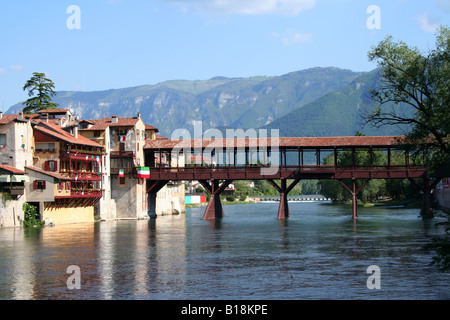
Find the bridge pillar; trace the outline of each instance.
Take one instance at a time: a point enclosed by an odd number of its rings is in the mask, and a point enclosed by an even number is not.
[[[281,179],[281,184],[279,187],[273,180],[269,179],[268,178],[268,182],[280,193],[280,202],[278,212],[278,219],[280,220],[288,218],[290,214],[289,212],[288,199],[288,195],[289,193],[295,186],[300,180],[301,179],[295,179],[288,187],[287,184],[287,180],[285,179]]]
[[[357,200],[357,195],[362,189],[370,180],[371,179],[366,179],[366,180],[357,190],[356,185],[356,180],[354,177],[352,180],[352,188],[350,189],[342,180],[338,180],[352,195],[352,211],[353,219],[357,219],[358,215]]]
[[[424,177],[421,185],[420,183],[419,183],[415,180],[411,178],[408,179],[419,188],[422,192],[423,193],[421,209],[421,215],[424,216],[428,216],[433,215],[432,202],[432,191],[440,181],[442,179],[438,178],[434,180],[434,181],[430,183],[430,179],[428,177]]]
[[[220,195],[233,180],[225,180],[220,186],[218,180],[211,180],[211,185],[205,180],[199,180],[199,181],[205,189],[210,195],[210,199],[204,213],[203,218],[205,220],[209,220],[219,218],[223,218],[224,214],[221,202]]]
[[[158,217],[157,216],[156,211],[156,196],[157,192],[163,188],[169,181],[167,180],[158,181],[150,180],[146,180],[147,200],[147,210],[149,217],[154,218]]]

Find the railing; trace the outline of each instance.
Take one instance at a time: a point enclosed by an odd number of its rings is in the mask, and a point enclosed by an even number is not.
[[[75,172],[71,171],[69,175],[69,178],[73,180],[80,180],[97,181],[101,181],[102,179],[102,173],[98,172]]]
[[[70,152],[66,151],[60,153],[60,158],[65,159],[77,160],[90,161],[102,161],[102,155],[104,154],[95,153],[83,152]]]
[[[318,165],[296,165],[292,166],[288,165],[272,166],[250,166],[199,166],[177,167],[150,167],[150,179],[164,180],[165,179],[172,180],[207,179],[208,177],[221,179],[225,178],[246,179],[264,179],[265,176],[269,178],[285,178],[291,176],[300,176],[321,178],[342,179],[351,177],[358,178],[399,178],[418,177],[423,175],[426,171],[424,167],[417,165],[372,165],[350,166]],[[264,172],[263,169],[271,169]]]
[[[134,152],[132,151],[111,151],[110,153],[110,157],[134,157]]]
[[[135,167],[129,167],[125,168],[110,168],[110,174],[119,174],[121,169],[122,171],[123,169],[123,173],[126,174],[137,174],[137,171]]]

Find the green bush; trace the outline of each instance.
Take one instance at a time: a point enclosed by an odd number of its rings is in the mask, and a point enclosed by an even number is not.
[[[40,220],[39,216],[37,212],[37,208],[34,206],[24,202],[23,206],[24,216],[24,220],[23,224],[25,228],[38,228],[43,226],[44,222]]]

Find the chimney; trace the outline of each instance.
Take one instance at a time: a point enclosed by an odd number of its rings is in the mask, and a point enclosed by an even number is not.
[[[139,112],[137,114],[139,120],[141,117],[141,112]]]
[[[19,113],[19,119],[23,119],[23,113],[21,110]]]
[[[41,117],[44,122],[48,123],[48,113],[42,113]]]
[[[58,121],[58,125],[61,126],[63,125],[63,122],[61,118],[59,118]]]
[[[3,113],[4,112],[0,111],[0,121],[3,117]]]
[[[73,131],[73,135],[76,140],[78,137],[78,126],[74,126]]]
[[[118,119],[117,115],[113,115],[111,121],[113,123],[118,123]]]

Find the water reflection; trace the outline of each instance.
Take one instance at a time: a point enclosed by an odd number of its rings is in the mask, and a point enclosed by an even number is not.
[[[358,220],[354,221],[345,207],[309,203],[292,205],[290,219],[276,220],[277,205],[262,204],[227,206],[225,219],[208,221],[201,220],[203,209],[189,209],[186,215],[162,216],[152,220],[107,222],[59,226],[40,230],[0,229],[0,299],[351,299],[449,299],[449,277],[430,265],[432,255],[421,250],[431,237],[444,231],[436,225],[436,220],[423,220],[417,217],[417,212],[409,209],[361,208]],[[366,268],[374,264],[380,266],[382,274],[382,290],[368,290]],[[81,290],[68,290],[66,283],[69,276],[66,272],[68,265],[78,265],[81,270]]]

